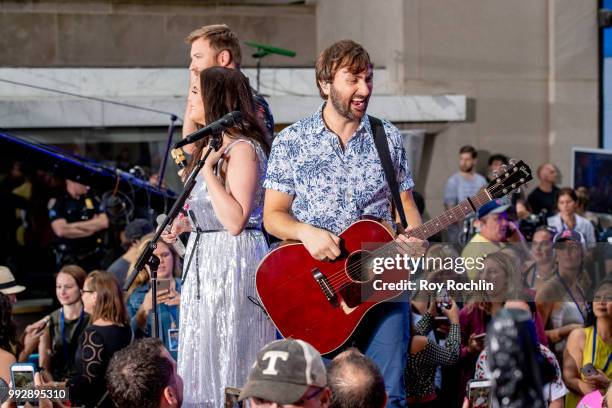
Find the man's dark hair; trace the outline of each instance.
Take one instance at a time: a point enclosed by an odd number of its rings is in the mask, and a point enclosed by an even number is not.
[[[373,361],[364,355],[360,353],[357,349],[351,348],[337,356],[330,364],[328,368],[328,383],[332,393],[332,399],[329,408],[375,408],[382,407],[386,400],[386,396],[384,380],[380,371]]]
[[[162,355],[163,343],[157,338],[146,338],[135,342],[114,354],[110,362],[107,372],[107,387],[111,397],[118,408],[147,407],[158,407],[164,388],[169,385],[173,375],[173,366],[170,360]]]
[[[477,158],[478,153],[474,147],[470,145],[465,145],[460,148],[459,154],[470,153],[473,159]]]
[[[495,161],[499,161],[503,164],[505,165],[508,164],[508,157],[502,154],[494,154],[490,156],[488,160],[488,166],[491,166]]]
[[[324,50],[318,57],[315,66],[316,82],[321,98],[325,100],[328,96],[322,91],[321,83],[332,83],[337,72],[345,67],[353,74],[357,74],[366,71],[372,64],[370,57],[366,50],[359,44],[351,40],[342,40],[333,44]]]

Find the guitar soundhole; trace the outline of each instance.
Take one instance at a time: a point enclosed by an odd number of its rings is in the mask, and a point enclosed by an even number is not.
[[[370,281],[374,276],[372,269],[368,264],[368,260],[370,257],[370,251],[363,251],[359,250],[352,253],[347,257],[346,264],[346,270],[349,277],[354,281],[362,283]]]

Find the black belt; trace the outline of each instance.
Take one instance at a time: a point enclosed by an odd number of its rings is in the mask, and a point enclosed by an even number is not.
[[[185,281],[190,268],[190,266],[197,248],[198,243],[201,235],[208,233],[227,232],[227,230],[223,229],[205,230],[198,227],[194,232],[197,234],[192,246],[192,249],[188,259],[186,268],[184,274],[182,278],[181,285],[183,285]],[[200,287],[199,266],[199,262],[197,258],[195,267],[196,269],[196,297],[199,301],[200,297]],[[263,232],[260,228],[254,227],[247,227],[243,229],[245,230],[258,231]]]

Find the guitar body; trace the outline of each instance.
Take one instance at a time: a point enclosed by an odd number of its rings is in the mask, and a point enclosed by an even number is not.
[[[393,240],[393,236],[382,224],[368,219],[356,222],[340,234],[342,254],[336,260],[329,262],[318,261],[312,258],[302,243],[290,243],[283,245],[272,251],[262,260],[257,270],[256,283],[258,294],[267,312],[279,331],[284,337],[300,339],[308,342],[323,354],[329,353],[341,347],[355,330],[367,311],[382,301],[398,296],[402,291],[383,292],[371,290],[373,280],[384,276],[371,274],[365,276],[356,270],[363,253],[361,244],[368,243],[368,247],[377,247]],[[391,273],[383,275],[389,280],[406,279],[407,273]]]

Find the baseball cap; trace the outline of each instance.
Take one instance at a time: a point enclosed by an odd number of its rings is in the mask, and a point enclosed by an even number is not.
[[[478,209],[477,214],[478,220],[490,214],[494,214],[501,213],[507,210],[511,206],[500,199],[490,201]]]
[[[563,230],[555,235],[553,238],[553,243],[558,243],[562,242],[571,241],[580,243],[584,243],[584,238],[582,234],[576,231],[570,230]]]
[[[272,342],[265,346],[257,355],[257,359],[252,367],[247,381],[240,394],[239,401],[254,397],[280,404],[293,404],[301,398],[310,386],[321,387],[327,386],[327,375],[320,353],[309,344],[301,340],[285,339]]]
[[[8,267],[4,266],[0,266],[0,292],[6,295],[16,294],[22,292],[26,289],[25,287],[17,284],[13,275]]]
[[[138,218],[128,223],[125,229],[125,238],[128,240],[136,240],[141,238],[145,235],[150,233],[154,231],[154,225],[146,219],[142,218]]]

